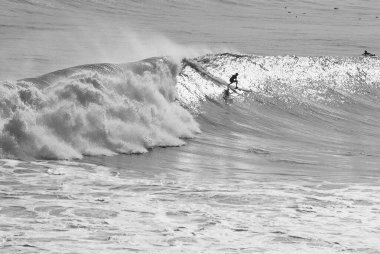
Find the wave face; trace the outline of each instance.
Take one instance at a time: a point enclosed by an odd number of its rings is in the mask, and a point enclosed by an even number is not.
[[[310,103],[339,104],[355,100],[352,96],[359,96],[364,95],[369,101],[371,97],[376,98],[376,90],[380,85],[380,62],[378,58],[348,57],[308,57],[286,56],[266,56],[223,54],[201,56],[190,61],[186,60],[184,69],[179,79],[181,85],[180,94],[183,100],[189,103],[204,100],[209,97],[216,98],[225,88],[223,84],[228,83],[229,77],[235,73],[239,73],[239,87],[250,91],[249,95],[253,95],[262,99],[290,104]]]
[[[38,77],[11,82],[3,82],[0,87],[0,117],[0,149],[3,157],[14,156],[20,158],[63,159],[80,158],[84,155],[112,155],[118,153],[145,153],[148,149],[158,146],[179,146],[184,144],[183,138],[192,138],[199,130],[198,125],[190,114],[173,100],[176,98],[175,81],[178,69],[177,65],[165,58],[154,58],[134,63],[117,65],[109,64],[97,64],[80,66],[61,70]]]
[[[301,57],[291,56],[259,56],[224,54],[204,56],[184,61],[184,67],[178,79],[178,93],[180,100],[190,108],[201,113],[199,119],[203,132],[211,136],[219,149],[219,154],[229,154],[233,152],[240,155],[227,160],[243,162],[242,154],[251,153],[261,157],[273,157],[270,163],[271,167],[280,167],[282,171],[291,170],[296,164],[313,168],[317,172],[335,171],[344,168],[344,172],[355,172],[360,168],[361,172],[373,172],[373,166],[379,163],[378,155],[380,151],[380,115],[379,110],[380,62],[378,58]],[[245,90],[232,93],[226,102],[222,97],[223,91],[226,87],[229,77],[237,71],[239,75],[239,87]],[[251,168],[259,162],[247,157],[246,168]]]

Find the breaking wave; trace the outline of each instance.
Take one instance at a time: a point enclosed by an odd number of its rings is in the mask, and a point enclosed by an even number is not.
[[[183,138],[190,138],[200,131],[198,125],[190,114],[176,102],[175,81],[178,69],[176,64],[165,58],[153,58],[134,63],[118,65],[108,64],[97,64],[80,66],[61,70],[38,77],[11,82],[3,82],[0,87],[0,127],[1,131],[0,140],[0,147],[2,156],[13,156],[21,158],[65,159],[80,158],[84,155],[112,155],[118,153],[143,153],[151,148],[159,146],[179,146],[184,144]]]
[[[348,117],[336,109],[351,105],[357,104],[377,110],[380,81],[380,62],[378,58],[365,58],[273,56],[238,55],[234,54],[215,54],[189,59],[184,59],[181,66],[168,58],[152,58],[133,63],[121,64],[95,64],[79,66],[61,70],[37,77],[11,82],[2,82],[0,89],[0,150],[2,157],[57,159],[80,158],[84,155],[105,155],[143,153],[154,147],[179,146],[184,144],[184,139],[194,137],[201,129],[194,118],[200,112],[204,117],[200,119],[202,127],[210,112],[202,111],[203,102],[211,101],[224,106],[223,91],[231,74],[239,72],[239,87],[243,89],[230,94],[236,104],[242,102],[246,107],[256,103],[287,111],[293,108],[304,108],[303,114],[314,115],[315,119],[310,122],[310,126],[327,115],[334,116],[336,121]],[[265,121],[259,122],[259,115],[249,120],[246,124],[257,124],[262,129],[271,129],[267,117],[271,116],[270,124],[277,120],[283,122],[281,114],[271,114],[267,112]],[[248,119],[247,110],[240,112],[242,116]],[[356,112],[357,117],[364,116],[363,112]],[[372,124],[377,125],[376,119],[372,119]],[[294,130],[294,125],[285,128]],[[335,122],[334,126],[344,124]],[[316,112],[320,113],[318,120]]]

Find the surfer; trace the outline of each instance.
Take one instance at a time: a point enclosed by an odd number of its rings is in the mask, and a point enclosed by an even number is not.
[[[237,90],[238,86],[237,88],[238,82],[237,78],[238,74],[237,72],[236,74],[232,75],[230,79],[230,83],[228,86],[228,89],[230,84],[231,85],[232,83],[236,83],[236,87],[235,87]]]
[[[365,56],[374,56],[376,55],[368,52],[367,51],[366,49],[362,55]]]
[[[237,86],[238,82],[237,79],[238,73],[237,73],[233,75],[232,75],[230,79],[230,84],[227,85],[227,89],[224,92],[224,96],[222,97],[227,98],[229,96],[230,92],[229,89],[230,91],[230,86],[232,83],[236,83],[236,88],[235,86],[236,90],[238,88]]]

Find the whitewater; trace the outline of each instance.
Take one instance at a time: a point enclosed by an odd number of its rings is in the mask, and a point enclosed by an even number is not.
[[[323,1],[319,3],[278,1],[127,1],[49,1],[29,0],[1,2],[0,118],[0,253],[307,253],[379,253],[380,217],[380,58],[360,56],[364,48],[380,54],[377,14],[380,8],[376,1],[358,2]],[[226,100],[223,95],[230,76],[239,72],[239,90],[233,91]]]

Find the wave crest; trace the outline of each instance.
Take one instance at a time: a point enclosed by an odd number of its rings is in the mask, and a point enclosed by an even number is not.
[[[177,65],[164,58],[154,58],[135,63],[122,65],[100,64],[80,66],[58,71],[35,78],[3,83],[0,89],[1,119],[0,126],[1,130],[0,145],[2,155],[23,158],[27,157],[49,159],[63,159],[80,158],[84,155],[112,155],[118,153],[145,153],[148,149],[158,146],[177,146],[185,144],[181,138],[190,138],[200,131],[198,125],[190,114],[175,102],[176,93],[175,89]]]

